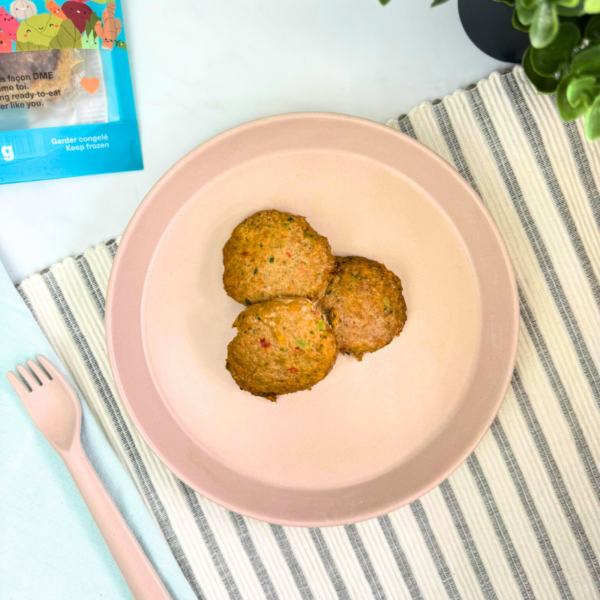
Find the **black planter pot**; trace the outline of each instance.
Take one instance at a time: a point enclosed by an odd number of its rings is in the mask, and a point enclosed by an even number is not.
[[[478,48],[491,57],[504,62],[515,63],[520,63],[523,55],[529,44],[529,38],[527,34],[516,29],[512,25],[512,16],[513,8],[503,3],[492,0],[458,0],[459,15],[464,29],[470,39]]]

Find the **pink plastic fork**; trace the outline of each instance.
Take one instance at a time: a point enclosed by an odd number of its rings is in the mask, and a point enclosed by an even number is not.
[[[32,360],[26,362],[30,370],[19,364],[17,368],[22,380],[13,371],[7,372],[7,377],[37,427],[63,460],[92,515],[127,584],[136,600],[172,600],[157,574],[85,455],[80,438],[82,416],[78,398],[69,384],[51,362],[43,356],[37,356],[39,364]]]

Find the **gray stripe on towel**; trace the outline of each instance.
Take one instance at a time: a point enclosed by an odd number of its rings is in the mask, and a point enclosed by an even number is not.
[[[522,596],[526,600],[532,600],[535,598],[529,580],[510,536],[491,490],[475,453],[473,453],[467,458],[467,463],[484,503],[487,512],[492,522],[496,535]]]
[[[573,598],[571,591],[565,578],[563,570],[548,535],[546,528],[534,502],[524,476],[517,461],[513,451],[499,419],[496,417],[491,428],[493,434],[530,523],[551,574],[562,599],[569,600]]]
[[[398,119],[398,122],[401,132],[411,137],[416,140],[417,138],[414,130],[409,116],[406,115]]]
[[[378,521],[389,546],[395,561],[409,591],[412,600],[424,600],[423,595],[416,580],[412,569],[398,538],[392,522],[387,514],[378,518]]]
[[[17,291],[38,324],[39,326],[39,320],[37,315],[27,295],[20,285],[14,285]]]
[[[195,491],[190,488],[180,480],[177,480],[179,486],[191,512],[209,552],[213,563],[220,577],[231,600],[241,600],[242,596],[233,577],[203,511],[198,501]]]
[[[520,286],[518,286],[521,318],[533,343],[534,347],[566,421],[568,425],[576,447],[590,483],[599,502],[600,502],[600,474],[585,437],[577,416],[571,404],[570,400],[550,354],[548,347],[538,325],[529,303]]]
[[[599,593],[600,593],[600,570],[597,558],[585,532],[583,525],[575,509],[559,469],[552,454],[546,439],[531,405],[529,398],[517,369],[515,369],[511,383],[516,398],[524,418],[530,431],[560,504],[574,536],[579,546],[581,553]]]
[[[361,537],[355,524],[351,524],[344,527],[351,545],[355,553],[364,575],[370,587],[375,600],[386,600],[386,596]]]
[[[439,127],[453,160],[456,169],[471,186],[478,195],[481,196],[480,192],[466,160],[444,104],[441,101],[433,106],[434,113]]]
[[[88,292],[92,299],[103,321],[105,320],[105,299],[91,268],[85,256],[80,256],[75,259],[78,268]]]
[[[299,593],[303,600],[314,600],[314,597],[301,567],[294,553],[289,541],[286,533],[283,527],[279,525],[271,524],[270,528],[298,589]]]
[[[278,596],[271,579],[256,548],[246,524],[244,517],[237,513],[230,511],[229,514],[237,535],[257,577],[267,600],[278,600]]]
[[[587,195],[589,203],[593,213],[597,228],[600,230],[600,195],[592,173],[587,155],[578,129],[576,124],[573,120],[572,122],[564,123],[564,126],[571,149],[573,155],[574,161],[577,166],[580,178]]]
[[[530,146],[544,180],[567,232],[576,255],[588,282],[597,305],[600,309],[600,284],[591,263],[588,255],[561,189],[559,185],[537,124],[521,91],[513,73],[501,77],[502,84],[509,98]]]
[[[450,600],[460,600],[461,596],[456,586],[455,582],[442,551],[438,543],[435,535],[420,500],[416,500],[410,504],[411,509],[422,535],[443,585]]]
[[[118,246],[117,242],[113,240],[110,241],[110,242],[106,244],[107,249],[110,255],[113,260],[114,261]]]
[[[483,597],[487,600],[496,600],[497,596],[489,577],[463,513],[449,480],[447,479],[441,483],[439,487],[443,497],[462,542],[465,551],[478,581]]]
[[[309,530],[311,537],[337,595],[340,600],[350,600],[350,596],[346,586],[340,574],[322,533],[319,528],[310,528]]]

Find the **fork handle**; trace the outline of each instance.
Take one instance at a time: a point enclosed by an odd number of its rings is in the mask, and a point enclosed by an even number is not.
[[[80,444],[75,444],[70,450],[60,454],[85,502],[120,570],[135,600],[172,600],[159,577],[89,461]]]

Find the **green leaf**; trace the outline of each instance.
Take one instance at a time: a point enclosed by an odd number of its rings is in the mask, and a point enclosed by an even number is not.
[[[56,36],[52,38],[49,47],[50,49],[81,48],[81,36],[79,32],[75,27],[72,21],[66,18],[62,23]]]
[[[547,46],[553,41],[557,34],[559,28],[558,17],[554,6],[547,2],[543,2],[536,8],[529,34],[531,43],[536,48],[543,48]]]
[[[538,2],[538,0],[517,0],[517,6],[520,4],[522,7],[530,10],[534,10]]]
[[[533,21],[535,14],[535,9],[526,7],[518,1],[516,5],[516,11],[519,21],[524,25],[529,26]]]
[[[528,33],[530,29],[530,26],[524,24],[519,20],[517,11],[515,10],[512,14],[512,24],[515,29]]]
[[[430,6],[433,7],[434,7],[438,6],[447,2],[449,0],[433,0],[433,1]]]
[[[584,7],[585,8],[585,12],[589,14],[593,14],[600,13],[600,0],[585,0]]]
[[[27,51],[48,50],[47,46],[44,46],[30,42],[22,42],[16,41],[16,51],[19,52]]]
[[[524,54],[522,65],[527,76],[539,93],[551,94],[555,92],[559,83],[557,79],[553,77],[545,77],[538,74],[532,67],[530,57],[531,47],[529,47]]]
[[[592,104],[600,92],[600,83],[594,76],[574,76],[572,80],[569,84],[566,93],[568,102],[572,107],[577,108],[583,107],[587,110]]]
[[[576,52],[571,62],[571,71],[576,74],[582,75],[587,74],[596,75],[600,75],[600,46],[594,46],[590,46],[578,52]]]
[[[565,6],[560,4],[556,6],[556,11],[559,16],[570,17],[577,17],[583,15],[585,12],[585,0],[580,0],[575,6],[571,7]]]
[[[594,141],[600,138],[600,97],[597,97],[590,108],[585,117],[585,130],[587,141]]]
[[[506,4],[512,7],[516,6],[515,5],[515,0],[494,0],[494,1]]]
[[[567,96],[567,91],[568,87],[573,80],[575,76],[569,75],[561,79],[557,89],[556,96],[557,104],[560,116],[563,121],[568,122],[573,120],[583,115],[587,112],[587,108],[582,106],[577,108],[572,106],[569,102]]]
[[[85,24],[85,32],[90,39],[92,36],[96,37],[95,29],[95,25],[99,18],[93,11]]]
[[[587,24],[585,30],[584,37],[591,42],[600,42],[600,16],[597,15],[591,18]]]
[[[571,23],[561,23],[559,31],[552,43],[544,48],[532,48],[530,54],[531,64],[534,70],[540,75],[547,77],[551,77],[563,68],[569,64],[573,51],[579,45],[581,38],[581,34],[578,27]]]
[[[379,0],[381,5],[385,6],[386,5],[391,1],[389,0]]]
[[[567,8],[573,8],[578,6],[579,4],[579,0],[552,0],[553,3],[559,6],[561,6]]]

